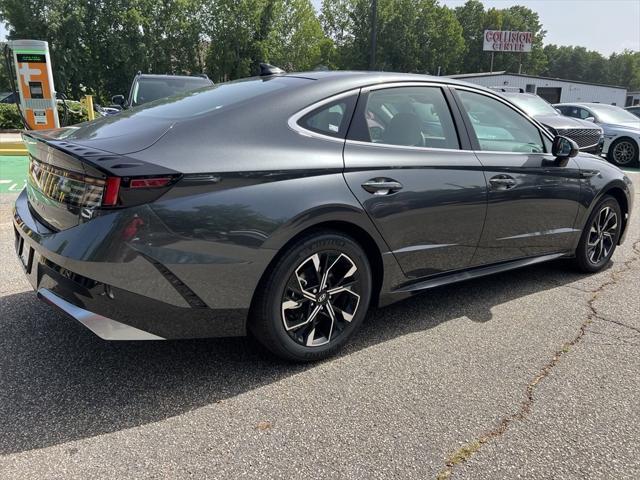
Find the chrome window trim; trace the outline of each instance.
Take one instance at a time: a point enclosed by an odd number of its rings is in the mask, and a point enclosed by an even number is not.
[[[303,136],[336,142],[344,144],[346,138],[339,138],[323,134],[309,130],[303,127],[298,123],[304,116],[322,106],[358,93],[360,92],[361,88],[356,88],[326,98],[312,104],[304,108],[288,118],[288,125],[291,130]]]
[[[493,92],[471,86],[425,80],[423,81],[404,81],[372,84],[356,88],[336,94],[316,102],[306,107],[289,117],[288,122],[289,128],[302,136],[346,144],[394,149],[432,152],[459,152],[493,154],[524,155],[539,155],[552,156],[550,152],[535,153],[531,152],[513,152],[484,150],[448,149],[429,147],[407,146],[368,142],[338,138],[311,131],[298,124],[300,119],[312,111],[326,104],[354,94],[360,94],[382,89],[417,86],[422,87],[433,87],[457,89],[465,90],[492,98],[502,103],[522,116],[536,127],[541,134],[552,142],[554,137],[540,123],[518,107],[512,104]]]
[[[449,152],[468,152],[473,153],[473,150],[466,150],[458,148],[454,149],[450,149],[433,147],[426,147],[398,145],[382,143],[366,142],[364,141],[347,139],[346,142],[347,145],[365,146],[376,147],[381,147],[385,148],[406,150],[419,151]]]

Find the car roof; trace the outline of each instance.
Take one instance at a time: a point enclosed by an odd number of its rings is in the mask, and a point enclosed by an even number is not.
[[[303,78],[314,80],[320,83],[328,84],[333,83],[337,85],[341,84],[349,85],[353,88],[384,83],[401,82],[430,82],[473,87],[476,89],[496,93],[491,90],[476,84],[441,76],[435,76],[423,74],[387,72],[381,71],[311,71],[307,72],[293,72],[280,75],[285,76]]]
[[[135,76],[138,79],[162,79],[171,78],[190,79],[211,80],[207,77],[195,75],[182,75],[160,74],[145,74],[141,73]]]
[[[518,92],[508,91],[504,92],[499,90],[492,89],[495,91],[500,94],[504,96],[522,96],[535,97],[542,98],[538,96],[538,95],[527,92]]]
[[[594,102],[566,102],[562,103],[557,103],[553,105],[568,106],[578,106],[591,107],[598,106],[611,107],[615,107],[615,105],[612,105]]]

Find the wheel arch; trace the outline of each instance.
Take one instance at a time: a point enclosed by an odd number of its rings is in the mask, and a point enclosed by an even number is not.
[[[631,207],[626,186],[622,181],[614,181],[602,188],[598,195],[593,198],[584,217],[582,228],[583,230],[591,214],[599,202],[607,195],[614,197],[620,206],[622,213],[622,226],[619,244],[623,241],[625,232],[628,225],[630,209]]]
[[[623,239],[628,224],[629,218],[628,218],[630,206],[629,205],[629,201],[623,189],[618,186],[612,186],[605,190],[601,196],[600,194],[598,201],[602,198],[607,195],[611,196],[616,199],[622,211],[622,225],[620,239]]]
[[[302,238],[321,232],[331,232],[340,233],[349,236],[361,246],[369,261],[372,273],[372,287],[371,305],[377,305],[385,278],[385,266],[379,242],[363,227],[354,222],[343,220],[325,220],[305,227],[299,230],[280,247],[265,269],[261,276],[254,293],[251,304],[251,311],[253,311],[255,302],[260,292],[276,264],[289,249],[294,244]]]

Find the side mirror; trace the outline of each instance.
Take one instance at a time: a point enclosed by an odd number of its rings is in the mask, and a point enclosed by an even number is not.
[[[558,113],[558,114],[563,115],[562,111],[560,109],[556,108],[553,109]]]
[[[587,117],[583,120],[595,123],[595,117],[591,116]]]
[[[576,142],[566,137],[562,136],[556,136],[553,141],[552,148],[552,155],[557,158],[562,159],[571,158],[577,156],[579,152],[579,147]]]
[[[113,103],[120,106],[120,107],[125,108],[126,104],[126,101],[123,95],[116,95],[112,96],[112,103]]]

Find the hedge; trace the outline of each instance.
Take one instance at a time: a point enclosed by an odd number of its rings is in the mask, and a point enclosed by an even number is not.
[[[24,129],[19,113],[15,104],[0,103],[0,130],[9,129]],[[69,111],[67,121],[67,125],[71,125],[83,122],[88,120],[87,111],[85,107],[80,102],[71,100],[66,101]],[[58,103],[58,112],[61,124],[64,122],[64,112],[62,103]]]

